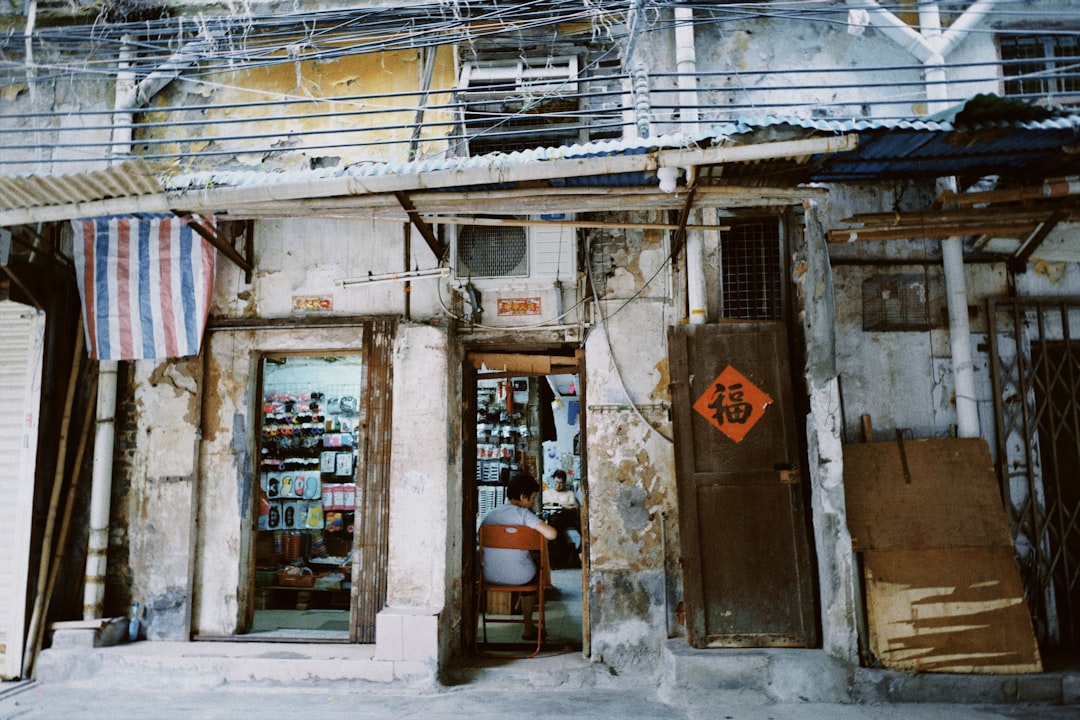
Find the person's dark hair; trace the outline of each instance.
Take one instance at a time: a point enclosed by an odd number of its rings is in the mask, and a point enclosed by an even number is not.
[[[514,500],[531,495],[539,491],[539,484],[532,476],[526,473],[517,473],[511,477],[507,489],[507,497]]]
[[[552,474],[552,478],[560,478],[565,481],[567,478],[567,473],[561,469],[556,469]]]

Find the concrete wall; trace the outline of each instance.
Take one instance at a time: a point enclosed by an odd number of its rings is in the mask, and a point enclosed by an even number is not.
[[[394,384],[391,462],[388,579],[386,608],[378,614],[376,634],[376,658],[399,663],[398,674],[436,672],[439,660],[460,651],[460,617],[454,611],[460,604],[462,482],[457,448],[461,432],[460,420],[459,359],[452,351],[446,328],[409,324],[400,326],[394,349]]]
[[[402,282],[387,282],[364,286],[338,287],[337,280],[401,271],[404,265],[402,225],[397,223],[354,220],[296,219],[256,221],[255,226],[255,272],[250,284],[245,281],[244,273],[225,258],[220,257],[215,289],[214,313],[229,317],[297,317],[312,313],[294,311],[293,298],[303,296],[330,296],[334,314],[363,315],[403,315],[407,297]],[[437,293],[442,293],[443,301],[450,305],[450,290],[441,280],[418,280],[412,282],[410,312],[413,319],[431,318],[440,307]],[[430,268],[437,265],[428,247],[413,241],[414,267]]]
[[[191,597],[188,590],[193,548],[192,537],[197,478],[196,465],[199,420],[202,403],[201,362],[197,359],[174,362],[140,361],[133,363],[134,409],[137,420],[128,469],[130,482],[126,508],[117,508],[127,520],[126,528],[114,528],[110,539],[126,531],[132,600],[142,603],[145,613],[145,634],[148,639],[182,640],[187,638]]]
[[[591,623],[592,657],[630,672],[652,669],[664,640],[673,632],[675,603],[681,598],[681,575],[678,568],[678,522],[667,364],[667,327],[678,319],[672,307],[670,271],[665,266],[668,249],[665,235],[655,231],[628,231],[620,238],[613,238],[609,249],[616,261],[613,275],[608,278],[600,311],[609,318],[590,333],[586,343],[586,427],[589,503]],[[630,298],[658,272],[657,276],[636,299]]]
[[[732,103],[748,108],[740,112],[747,115],[792,115],[800,117],[893,117],[925,114],[928,109],[920,61],[872,26],[860,31],[849,23],[848,8],[840,4],[832,10],[822,7],[810,17],[786,19],[774,15],[737,22],[700,23],[695,30],[698,71],[723,73],[702,83],[709,86],[705,92],[703,117],[730,117]],[[975,32],[957,46],[947,59],[954,66],[949,69],[950,96],[965,98],[980,93],[1001,92],[993,69],[976,65],[997,60],[992,35]],[[889,71],[887,83],[868,81],[867,68],[913,66],[909,71]],[[910,25],[919,22],[913,12],[901,15]]]

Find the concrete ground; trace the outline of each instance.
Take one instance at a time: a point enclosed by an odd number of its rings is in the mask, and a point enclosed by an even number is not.
[[[441,680],[371,680],[349,675],[350,668],[363,669],[370,646],[252,643],[179,643],[143,642],[86,650],[47,650],[39,658],[37,681],[0,684],[0,720],[62,719],[149,720],[344,718],[371,720],[434,718],[438,720],[506,720],[510,718],[558,718],[565,720],[985,720],[1023,719],[1070,720],[1080,719],[1080,674],[1071,672],[1019,677],[921,676],[845,668],[816,651],[699,652],[673,640],[664,651],[664,670],[656,676],[620,676],[605,665],[590,662],[577,651],[553,651],[531,660],[473,659]]]
[[[208,719],[345,718],[372,720],[435,718],[442,720],[506,720],[510,718],[573,718],[577,720],[818,720],[981,720],[1043,718],[1047,720],[1075,720],[1080,714],[1076,706],[1015,704],[1004,706],[948,704],[944,703],[884,704],[792,703],[757,705],[696,701],[692,696],[664,703],[652,687],[629,683],[622,686],[550,688],[488,686],[483,683],[457,687],[346,686],[330,684],[275,686],[225,686],[209,689],[151,685],[73,687],[58,683],[5,683],[0,691],[0,718],[26,720],[49,718],[120,720],[130,718]]]

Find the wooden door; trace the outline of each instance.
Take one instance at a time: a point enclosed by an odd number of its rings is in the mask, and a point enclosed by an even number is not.
[[[797,438],[788,357],[789,351],[784,324],[772,321],[725,322],[721,324],[673,327],[669,336],[686,625],[690,644],[696,647],[805,647],[817,644],[816,603],[801,446]]]

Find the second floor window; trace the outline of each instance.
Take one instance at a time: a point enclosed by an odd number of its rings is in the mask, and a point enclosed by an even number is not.
[[[1000,45],[1005,95],[1042,104],[1065,105],[1080,105],[1080,35],[1040,35],[1036,36],[1013,36],[1001,38]]]

